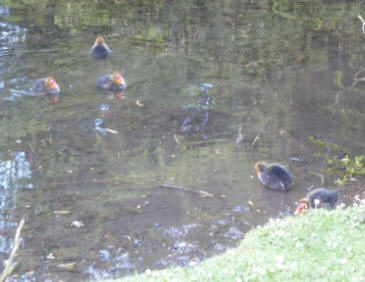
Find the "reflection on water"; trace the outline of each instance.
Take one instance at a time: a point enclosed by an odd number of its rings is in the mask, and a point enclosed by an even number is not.
[[[30,165],[26,159],[26,152],[15,152],[10,154],[11,160],[0,160],[0,243],[0,252],[10,252],[13,244],[13,239],[6,236],[4,236],[5,230],[11,229],[17,227],[17,221],[14,222],[12,218],[9,214],[10,211],[15,209],[16,205],[14,202],[14,198],[18,189],[26,188],[27,189],[33,188],[33,183],[22,182],[31,179],[31,172]]]
[[[33,188],[32,183],[22,184],[18,182],[25,179],[31,179],[32,176],[29,162],[26,159],[26,152],[15,152],[10,154],[13,160],[4,161],[0,161],[0,182],[1,188],[7,191],[12,189],[27,188]],[[3,201],[0,205],[3,206]]]
[[[360,4],[322,1],[297,3],[292,1],[158,1],[88,2],[88,6],[76,1],[32,1],[20,6],[14,1],[3,1],[0,10],[0,192],[1,199],[0,220],[1,257],[5,258],[10,249],[17,222],[25,217],[24,243],[16,258],[21,264],[12,277],[13,281],[46,280],[68,281],[113,278],[152,268],[164,268],[172,265],[193,266],[210,256],[234,246],[252,226],[265,223],[270,218],[292,215],[296,200],[305,196],[308,187],[323,185],[317,171],[326,168],[326,157],[336,153],[331,146],[318,147],[309,141],[309,136],[345,147],[355,156],[364,150],[364,120],[361,113],[365,101],[361,82],[350,89],[354,76],[365,64],[358,22],[354,20],[365,9]],[[288,165],[295,177],[295,184],[292,190],[284,194],[266,189],[257,181],[253,166],[258,159]],[[31,95],[29,90],[35,79],[53,75],[63,90],[53,103]],[[120,70],[128,76],[129,88],[123,93],[105,93],[96,88],[95,81],[99,76]],[[103,35],[113,52],[107,61],[97,62],[90,58],[89,49],[98,35]],[[334,176],[324,174],[325,186],[333,186]],[[63,269],[65,264],[73,269]]]

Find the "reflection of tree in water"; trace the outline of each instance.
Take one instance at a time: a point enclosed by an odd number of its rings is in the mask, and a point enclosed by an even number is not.
[[[30,165],[26,158],[26,152],[15,152],[10,154],[13,159],[4,161],[0,160],[0,230],[7,229],[11,227],[16,227],[17,223],[7,216],[7,212],[11,209],[15,208],[14,198],[17,190],[23,188],[33,188],[33,185],[29,183],[22,183],[23,180],[31,179],[32,173],[30,169]],[[0,252],[9,252],[12,244],[12,238],[9,239],[0,232]]]
[[[207,124],[209,120],[209,113],[208,109],[211,102],[212,98],[209,94],[209,90],[213,88],[213,85],[204,83],[199,86],[201,91],[197,97],[195,103],[196,105],[193,107],[185,109],[187,112],[187,116],[182,123],[181,127],[181,131],[185,133],[197,132],[201,133],[202,138],[206,140],[208,138],[204,130],[204,129]]]

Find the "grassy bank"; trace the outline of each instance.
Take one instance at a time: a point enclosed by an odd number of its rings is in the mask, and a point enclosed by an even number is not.
[[[185,268],[177,267],[159,271],[148,271],[143,274],[127,277],[122,281],[245,281],[249,280],[266,281],[365,281],[365,223],[361,223],[359,219],[365,212],[359,208],[352,207],[344,210],[329,211],[323,210],[315,210],[300,216],[287,218],[270,222],[264,226],[250,231],[238,247],[230,250],[223,254],[207,260],[193,268]]]

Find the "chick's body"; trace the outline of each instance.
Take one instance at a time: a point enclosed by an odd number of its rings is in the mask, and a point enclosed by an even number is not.
[[[261,182],[263,184],[269,188],[275,190],[283,191],[283,192],[288,190],[292,184],[293,180],[293,177],[287,168],[279,164],[266,165],[264,162],[255,163],[255,167],[258,178]]]
[[[95,59],[100,60],[104,60],[108,57],[111,52],[111,51],[107,45],[102,37],[98,37],[95,41],[95,42],[90,51],[90,55]]]
[[[300,200],[299,200],[295,214],[300,214],[304,211],[309,209],[310,208],[331,208],[331,209],[335,208],[336,204],[338,200],[339,196],[337,191],[331,190],[324,188],[317,188],[308,193],[306,197]]]
[[[60,90],[60,88],[56,81],[53,77],[48,77],[46,78],[42,78],[35,81],[33,85],[32,89],[35,93],[40,95],[55,94],[59,94]]]
[[[127,85],[124,78],[120,72],[115,72],[112,74],[105,75],[103,76],[98,78],[96,82],[96,84],[100,89],[107,90],[115,92],[122,91],[126,89]]]
[[[337,191],[331,190],[324,188],[319,188],[311,191],[307,196],[307,198],[310,202],[310,204],[312,208],[319,207],[327,207],[334,208],[338,200],[339,196]],[[316,200],[320,202],[316,205]]]

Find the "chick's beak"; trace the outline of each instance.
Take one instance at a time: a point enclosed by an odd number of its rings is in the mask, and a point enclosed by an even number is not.
[[[124,84],[124,79],[122,75],[120,74],[116,74],[114,77],[114,82],[119,85]]]
[[[48,78],[46,85],[49,89],[53,89],[57,88],[57,84],[55,80],[56,79],[51,78],[49,80]]]
[[[301,214],[306,208],[306,204],[302,203],[299,203],[295,212],[295,215]]]
[[[124,84],[124,78],[122,77],[120,77],[118,83],[119,81],[120,86],[122,84]]]
[[[57,85],[55,81],[51,81],[50,83],[50,87],[51,89],[55,89],[57,86]]]

